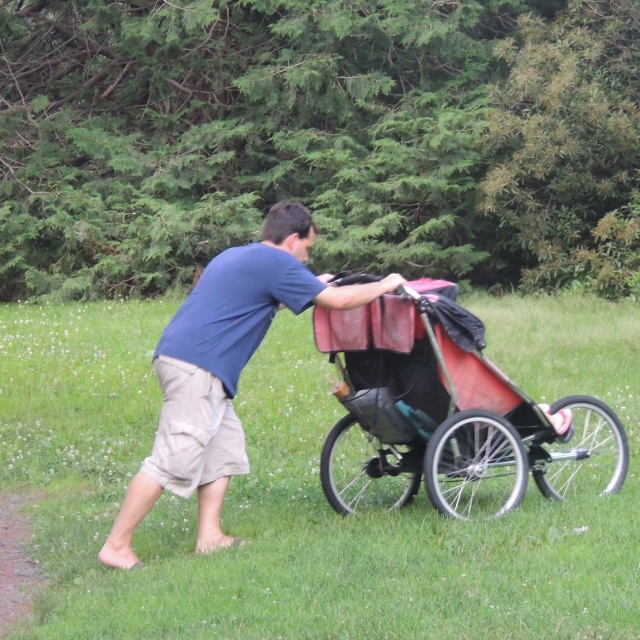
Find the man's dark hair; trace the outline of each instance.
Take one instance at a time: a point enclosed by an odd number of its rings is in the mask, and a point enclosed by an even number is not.
[[[271,207],[267,216],[264,222],[260,239],[261,241],[266,240],[278,245],[282,243],[289,235],[297,233],[301,239],[307,238],[312,228],[317,234],[319,230],[310,213],[304,206],[299,203],[287,201],[281,201]]]

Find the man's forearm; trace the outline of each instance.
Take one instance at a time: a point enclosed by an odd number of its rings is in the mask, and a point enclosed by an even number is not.
[[[355,308],[371,302],[386,293],[390,293],[394,291],[406,281],[402,277],[397,274],[392,274],[381,281],[377,282],[339,287],[329,286],[314,299],[314,303],[325,308],[346,310]]]

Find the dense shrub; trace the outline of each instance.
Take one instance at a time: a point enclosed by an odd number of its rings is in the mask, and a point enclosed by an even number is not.
[[[495,108],[485,146],[495,160],[480,188],[484,195],[483,210],[498,226],[496,249],[511,257],[521,256],[524,267],[522,284],[526,290],[551,290],[579,283],[613,298],[629,292],[628,278],[637,266],[637,190],[640,185],[640,85],[636,74],[640,64],[640,4],[631,0],[576,0],[551,24],[529,14],[520,17],[518,39],[508,38],[496,48],[496,54],[511,67],[507,80],[494,88]]]

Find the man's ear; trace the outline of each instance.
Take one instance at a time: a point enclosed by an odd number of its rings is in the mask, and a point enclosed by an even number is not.
[[[292,251],[295,243],[300,239],[300,235],[296,232],[291,234],[285,238],[283,244],[286,248],[288,251]]]

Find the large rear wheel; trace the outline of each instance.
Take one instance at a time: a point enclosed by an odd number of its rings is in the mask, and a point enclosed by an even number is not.
[[[518,432],[507,420],[497,414],[482,410],[466,410],[453,415],[443,422],[435,431],[428,444],[424,464],[425,484],[428,495],[435,508],[442,514],[466,520],[472,518],[497,518],[518,507],[526,491],[528,479],[528,460]]]
[[[331,506],[339,513],[343,515],[377,509],[387,511],[402,507],[410,503],[418,491],[421,479],[419,467],[409,471],[402,470],[408,468],[406,462],[403,467],[400,462],[411,452],[407,446],[399,445],[392,446],[383,444],[362,428],[353,415],[348,414],[335,425],[327,437],[321,454],[320,469],[322,488]]]
[[[532,471],[533,478],[542,494],[549,498],[559,500],[574,497],[596,497],[609,495],[620,490],[626,478],[629,462],[629,445],[623,426],[614,411],[603,402],[590,396],[569,396],[556,401],[549,410],[554,413],[561,409],[571,409],[573,416],[573,435],[566,445],[557,440],[541,447],[547,455],[547,460],[536,461]]]

